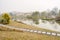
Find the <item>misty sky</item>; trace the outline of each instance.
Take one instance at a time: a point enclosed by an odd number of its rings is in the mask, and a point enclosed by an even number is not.
[[[54,8],[54,7],[58,7],[60,10],[60,0],[0,0],[0,12],[7,12],[16,11],[20,12],[18,11],[23,12],[38,11],[41,11]]]

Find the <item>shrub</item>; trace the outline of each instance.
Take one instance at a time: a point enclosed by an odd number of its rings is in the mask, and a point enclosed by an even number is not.
[[[9,24],[10,20],[10,15],[9,17],[8,13],[4,13],[2,16],[3,19],[1,21],[2,24]]]

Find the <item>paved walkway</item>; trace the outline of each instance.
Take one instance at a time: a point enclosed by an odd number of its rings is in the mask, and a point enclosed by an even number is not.
[[[60,34],[58,33],[49,32],[43,31],[45,32],[41,31],[35,30],[23,28],[18,28],[14,27],[1,24],[0,25],[1,27],[5,27],[10,29],[14,29],[20,31],[30,32],[34,33],[43,34],[55,36],[59,36],[60,38]]]

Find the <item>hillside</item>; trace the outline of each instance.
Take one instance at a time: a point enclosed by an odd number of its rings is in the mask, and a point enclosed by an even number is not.
[[[47,35],[39,34],[26,32],[21,32],[9,31],[0,31],[0,40],[60,40],[60,37]]]
[[[25,28],[29,29],[38,30],[50,32],[55,32],[57,31],[49,30],[37,27],[31,25],[27,25],[23,23],[19,22],[21,23],[15,21],[11,21],[10,24],[7,25],[11,26],[21,28]],[[60,32],[58,32],[56,33],[60,33]]]
[[[60,40],[60,37],[59,36],[55,36],[43,34],[33,33],[29,32],[17,31],[13,30],[9,29],[11,30],[1,27],[3,28],[0,27],[0,40]],[[7,24],[13,27],[24,28],[26,28],[36,30],[46,31],[51,32],[55,32],[55,31],[43,29],[36,27],[28,25],[22,23],[14,22],[16,21],[11,21],[10,24]],[[5,30],[5,31],[4,32],[4,30]]]

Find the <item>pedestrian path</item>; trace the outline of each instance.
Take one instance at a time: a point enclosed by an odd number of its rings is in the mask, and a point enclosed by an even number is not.
[[[5,27],[11,29],[20,31],[27,32],[35,33],[40,34],[50,35],[55,36],[59,36],[60,38],[60,34],[59,33],[49,32],[36,30],[29,29],[23,28],[18,28],[6,25],[0,24],[1,27]]]

